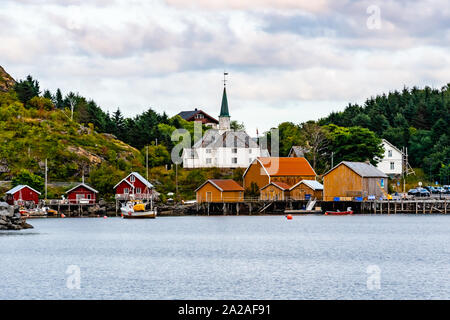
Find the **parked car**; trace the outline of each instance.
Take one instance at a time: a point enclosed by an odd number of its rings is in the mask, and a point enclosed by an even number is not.
[[[429,191],[424,188],[414,188],[416,189],[411,189],[408,191],[408,195],[411,195],[415,197],[428,197],[432,194]]]
[[[432,186],[425,186],[424,189],[425,189],[432,194],[439,194],[439,192],[437,188]]]

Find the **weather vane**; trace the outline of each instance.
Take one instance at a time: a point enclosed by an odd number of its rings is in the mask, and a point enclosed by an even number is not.
[[[223,83],[224,81],[224,88],[226,85],[226,80],[227,82],[226,77],[228,74],[229,73],[224,71],[224,78]]]

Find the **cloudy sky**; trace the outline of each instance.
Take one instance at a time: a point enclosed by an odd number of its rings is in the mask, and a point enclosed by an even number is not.
[[[367,97],[407,86],[430,86],[439,88],[450,81],[450,6],[447,0],[410,1],[290,0],[89,0],[0,0],[0,63],[16,80],[31,74],[40,81],[42,87],[53,91],[59,87],[66,93],[71,90],[93,99],[105,110],[114,111],[119,106],[125,115],[132,116],[150,107],[170,115],[197,107],[214,116],[219,116],[223,71],[230,72],[227,87],[231,118],[245,124],[249,133],[254,135],[257,127],[261,132],[284,121],[300,122],[325,116],[332,110],[341,110],[350,102],[363,102]]]

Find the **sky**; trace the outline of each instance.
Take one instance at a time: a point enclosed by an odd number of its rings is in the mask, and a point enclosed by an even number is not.
[[[224,71],[228,72],[227,91],[231,119],[244,123],[250,136],[265,131],[285,121],[299,123],[324,117],[332,111],[342,111],[348,103],[362,103],[369,97],[411,86],[440,88],[450,82],[450,7],[448,0],[400,1],[300,0],[93,0],[0,0],[0,65],[16,79],[23,79],[29,74],[40,81],[41,89],[74,91],[97,102],[104,110],[113,112],[119,107],[125,115],[131,117],[151,108],[172,116],[182,111],[198,108],[217,118],[220,110]]]

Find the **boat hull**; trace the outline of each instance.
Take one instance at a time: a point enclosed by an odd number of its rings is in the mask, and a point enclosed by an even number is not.
[[[123,213],[122,217],[125,219],[152,219],[156,218],[156,212],[152,211],[148,211],[146,212],[136,212],[126,213],[128,214]]]
[[[328,211],[324,213],[326,214],[324,215],[349,215],[353,214],[353,211],[341,211],[343,212],[337,211]]]

